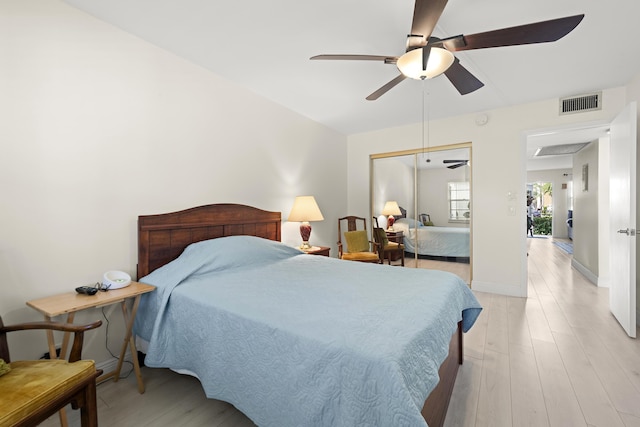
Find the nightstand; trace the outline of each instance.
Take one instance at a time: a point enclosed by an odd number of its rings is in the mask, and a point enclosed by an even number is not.
[[[404,235],[403,236],[403,231],[391,231],[385,230],[388,240],[391,242],[402,244]],[[393,252],[395,253],[391,253],[391,260],[394,261],[400,259],[401,255],[397,252]]]
[[[313,255],[319,255],[329,257],[330,255],[330,249],[329,247],[317,246],[313,246],[309,249],[304,251],[305,253]]]
[[[129,286],[104,292],[100,291],[93,295],[86,295],[75,292],[70,292],[34,300],[28,301],[27,305],[42,313],[46,321],[51,321],[53,317],[60,315],[67,314],[66,323],[73,323],[75,313],[82,310],[120,303],[125,323],[125,336],[118,361],[117,367],[113,372],[104,374],[97,379],[98,382],[113,377],[114,381],[118,381],[127,348],[130,350],[135,373],[137,379],[139,392],[144,394],[144,385],[139,366],[132,330],[141,295],[154,290],[154,286],[132,281]],[[52,331],[48,330],[47,335],[50,355],[56,355],[56,350]],[[63,338],[60,357],[64,359],[69,343],[69,335],[67,331]],[[133,299],[133,304],[130,313],[126,303],[128,299]]]

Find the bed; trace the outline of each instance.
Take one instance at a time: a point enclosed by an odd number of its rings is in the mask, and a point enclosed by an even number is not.
[[[419,221],[409,218],[399,218],[394,224],[395,231],[403,231],[404,237],[405,252],[426,256],[454,258],[470,258],[470,229],[467,227],[453,227],[425,226]]]
[[[138,218],[139,246],[138,280],[157,286],[156,291],[142,297],[133,331],[148,343],[145,360],[146,366],[170,368],[197,376],[208,397],[230,402],[260,426],[340,426],[355,425],[442,426],[458,368],[462,361],[462,333],[472,326],[482,307],[458,276],[443,272],[351,262],[307,254],[280,243],[281,221],[280,212],[267,212],[249,206],[225,204],[205,206],[168,214],[144,216]]]

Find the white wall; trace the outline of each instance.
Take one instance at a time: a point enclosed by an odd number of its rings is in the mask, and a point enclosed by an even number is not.
[[[419,192],[418,197],[419,213],[426,213],[430,215],[431,220],[436,226],[469,228],[469,222],[449,222],[449,204],[448,183],[469,181],[468,172],[470,168],[465,166],[454,169],[443,168],[433,169],[425,169],[419,170],[418,179],[418,184]]]
[[[474,114],[430,121],[431,146],[472,142],[473,258],[473,289],[519,296],[526,295],[527,272],[526,268],[526,238],[522,230],[526,229],[525,200],[525,134],[537,129],[560,128],[576,123],[611,120],[625,105],[625,87],[603,90],[603,107],[601,111],[562,116],[558,116],[558,98],[535,103],[488,111],[489,122],[483,126],[476,125]],[[421,148],[421,122],[412,125],[353,135],[348,138],[349,211],[368,215],[369,162],[368,154]],[[515,199],[510,198],[509,194],[515,195]],[[433,105],[437,109],[437,99]]]
[[[314,194],[326,220],[313,224],[312,244],[330,246],[336,255],[336,219],[346,213],[346,137],[232,84],[195,65],[55,0],[3,0],[0,4],[0,94],[0,175],[2,202],[0,213],[0,312],[6,323],[42,318],[24,302],[97,282],[105,270],[120,269],[136,276],[137,215],[169,212],[209,203],[241,203],[283,213],[283,242],[293,245],[300,243],[298,225],[285,222],[295,195]],[[39,356],[46,350],[44,333],[26,333],[20,339],[11,337],[14,358]],[[85,355],[100,361],[109,357],[104,348],[104,327],[88,334]],[[110,349],[117,351],[122,341],[119,325],[120,312],[114,312],[109,333]],[[79,321],[102,318],[97,310],[78,316]]]
[[[578,152],[573,157],[574,208],[573,219],[573,240],[574,244],[573,265],[578,264],[579,268],[592,282],[596,283],[599,272],[598,249],[599,232],[598,224],[599,218],[598,211],[599,201],[599,146],[598,141],[593,141]],[[587,179],[587,190],[584,189],[583,176],[583,168],[586,164],[588,170]]]
[[[414,168],[402,161],[396,158],[382,158],[374,160],[374,166],[372,188],[374,203],[372,216],[380,217],[386,201],[397,201],[400,206],[410,212],[414,212],[414,206],[413,202],[414,196]],[[368,214],[363,216],[368,219]],[[385,224],[378,224],[383,227]],[[371,222],[367,219],[367,223]]]

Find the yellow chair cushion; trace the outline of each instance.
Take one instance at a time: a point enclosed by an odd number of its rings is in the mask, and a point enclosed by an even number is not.
[[[384,250],[397,250],[402,246],[403,249],[405,247],[396,242],[386,242],[388,243],[384,246]]]
[[[367,234],[365,230],[358,230],[356,231],[348,231],[344,233],[345,238],[347,245],[347,252],[352,253],[361,252],[365,252],[369,250],[369,242]]]
[[[342,258],[343,260],[364,261],[372,261],[379,260],[378,254],[371,252],[357,252],[353,253],[347,252],[349,253],[343,253]]]
[[[10,426],[15,424],[27,415],[52,401],[62,393],[70,390],[89,376],[94,375],[96,371],[94,361],[90,360],[82,360],[72,363],[62,360],[41,360],[37,361],[18,361],[10,363],[11,371],[0,377],[0,426]]]

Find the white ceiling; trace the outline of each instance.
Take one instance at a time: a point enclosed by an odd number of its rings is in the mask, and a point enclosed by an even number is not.
[[[64,0],[69,4],[202,66],[219,75],[346,135],[422,121],[422,82],[408,79],[374,102],[364,98],[399,74],[395,66],[376,62],[310,61],[310,57],[319,54],[370,54],[398,56],[404,52],[406,37],[411,28],[414,0],[327,0],[319,1],[285,0],[257,1],[185,0]],[[449,0],[433,34],[442,37],[480,32],[584,13],[585,18],[572,33],[554,43],[476,50],[456,53],[461,63],[486,85],[480,90],[462,97],[443,75],[426,82],[430,118],[435,119],[558,97],[578,95],[626,84],[640,72],[639,35],[640,2],[636,0],[542,0],[532,1],[494,0]]]

